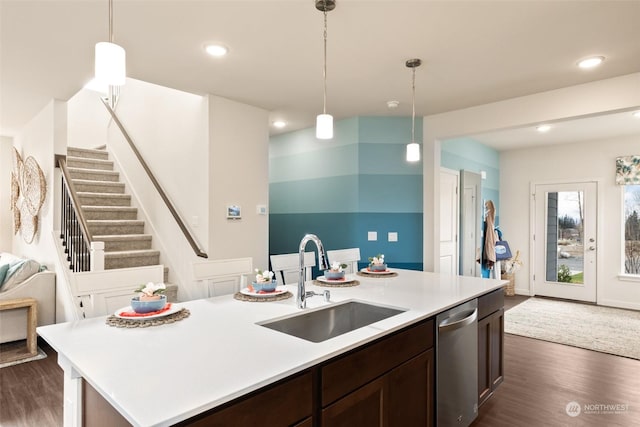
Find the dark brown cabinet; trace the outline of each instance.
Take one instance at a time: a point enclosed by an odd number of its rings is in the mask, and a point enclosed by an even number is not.
[[[277,427],[293,426],[298,427],[312,427],[312,421],[312,372],[307,372],[282,381],[274,385],[260,390],[246,397],[241,398],[221,408],[217,408],[181,423],[179,425],[217,427],[235,426],[254,426]]]
[[[342,427],[365,426],[377,427],[392,426],[432,426],[434,415],[433,407],[434,403],[434,350],[430,349],[379,378],[350,393],[336,402],[323,409],[321,418],[323,427]]]
[[[435,389],[435,374],[433,340],[433,321],[431,320],[405,330],[330,362],[321,368],[322,387],[323,393],[322,398],[321,427],[359,426],[432,426],[434,421]]]
[[[504,297],[503,290],[500,289],[479,298],[478,303],[479,318],[478,323],[478,404],[480,405],[487,400],[503,380],[504,371],[503,366],[504,320]]]

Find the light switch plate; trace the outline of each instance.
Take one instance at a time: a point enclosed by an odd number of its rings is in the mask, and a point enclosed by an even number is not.
[[[375,231],[369,231],[368,234],[368,241],[377,241],[377,232]]]
[[[397,242],[398,240],[398,233],[396,232],[389,232],[388,235],[388,241],[391,242]]]
[[[257,205],[257,214],[262,215],[266,215],[267,213],[267,209],[266,205]]]

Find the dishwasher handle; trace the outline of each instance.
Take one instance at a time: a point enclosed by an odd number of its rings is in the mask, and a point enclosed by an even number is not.
[[[468,325],[474,322],[477,318],[478,311],[476,307],[476,309],[465,311],[454,315],[443,320],[438,326],[439,332],[447,332],[456,330]]]

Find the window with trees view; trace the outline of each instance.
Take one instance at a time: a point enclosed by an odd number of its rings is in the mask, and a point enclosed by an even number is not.
[[[624,217],[625,221],[624,236],[625,259],[624,264],[625,270],[625,274],[640,275],[640,185],[624,185]]]

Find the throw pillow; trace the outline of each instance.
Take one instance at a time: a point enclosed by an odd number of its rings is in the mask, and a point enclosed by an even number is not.
[[[4,264],[0,266],[0,289],[4,283],[6,276],[10,266],[9,264]]]
[[[11,264],[7,273],[4,284],[2,286],[1,291],[7,291],[23,282],[33,275],[40,271],[40,264],[34,260],[22,259]]]

